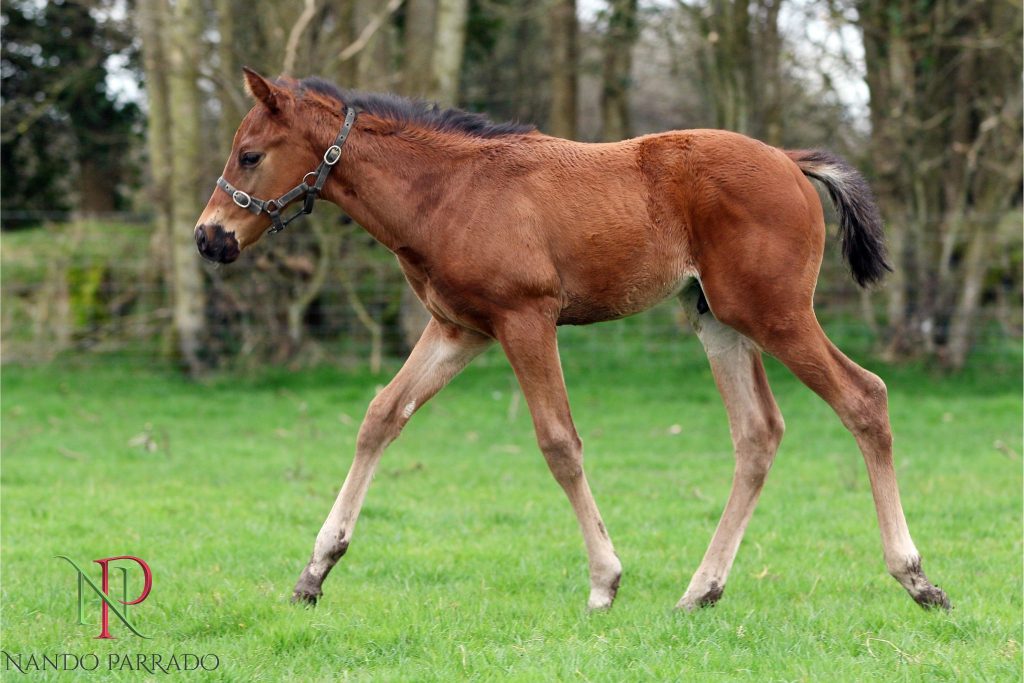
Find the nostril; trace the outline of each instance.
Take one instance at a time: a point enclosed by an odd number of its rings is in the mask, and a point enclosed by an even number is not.
[[[201,225],[196,227],[195,232],[195,239],[198,247],[201,251],[205,248],[207,241],[207,236],[203,226]]]

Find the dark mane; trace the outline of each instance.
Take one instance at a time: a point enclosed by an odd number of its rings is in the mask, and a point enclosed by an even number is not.
[[[369,93],[341,88],[321,78],[309,77],[299,81],[299,89],[312,91],[380,117],[402,122],[415,123],[443,132],[455,132],[482,138],[493,138],[526,134],[536,131],[535,126],[516,122],[493,123],[483,114],[465,111],[457,108],[442,108],[435,103],[388,93]]]

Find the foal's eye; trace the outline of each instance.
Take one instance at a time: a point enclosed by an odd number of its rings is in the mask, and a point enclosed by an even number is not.
[[[253,152],[243,152],[239,157],[240,164],[244,167],[255,167],[263,157],[263,153]]]

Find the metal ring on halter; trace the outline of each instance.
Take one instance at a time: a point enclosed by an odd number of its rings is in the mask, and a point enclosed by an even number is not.
[[[251,196],[240,190],[236,190],[232,195],[233,200],[240,208],[248,208],[252,202]]]
[[[340,159],[341,150],[340,146],[335,144],[328,148],[323,155],[323,162],[329,165],[332,166]]]
[[[306,182],[306,179],[311,176],[313,176],[315,181],[315,179],[317,175],[317,171],[315,170],[309,172],[303,176],[302,181],[304,183],[310,186],[310,188],[314,186]]]

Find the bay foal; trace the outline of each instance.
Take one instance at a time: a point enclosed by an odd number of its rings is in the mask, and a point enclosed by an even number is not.
[[[949,606],[946,595],[927,580],[904,517],[896,484],[885,383],[844,356],[824,335],[811,306],[826,235],[822,205],[806,175],[822,181],[837,207],[844,255],[856,280],[866,286],[888,270],[879,215],[863,178],[840,159],[823,152],[786,152],[734,133],[711,130],[677,131],[606,144],[582,144],[543,135],[524,125],[491,123],[477,114],[435,108],[393,96],[353,94],[316,79],[270,81],[248,70],[245,83],[257,102],[239,127],[224,172],[225,192],[215,191],[195,228],[197,244],[206,258],[230,263],[269,228],[268,218],[248,204],[253,197],[279,197],[319,162],[332,141],[344,140],[336,167],[329,170],[319,195],[338,205],[396,255],[407,279],[433,317],[401,370],[371,403],[358,435],[354,461],[294,590],[294,600],[316,603],[325,577],[349,546],[367,489],[382,453],[414,413],[495,340],[507,355],[531,411],[540,449],[577,515],[590,561],[590,608],[610,607],[619,585],[621,566],[584,475],[581,443],[570,413],[556,342],[557,325],[591,323],[632,315],[678,293],[704,346],[729,417],[736,461],[732,491],[708,549],[678,606],[689,610],[718,601],[783,433],[783,421],[768,385],[761,359],[762,349],[775,356],[830,405],[855,438],[867,464],[888,570],[921,606]],[[352,110],[358,115],[346,141],[339,133]]]

